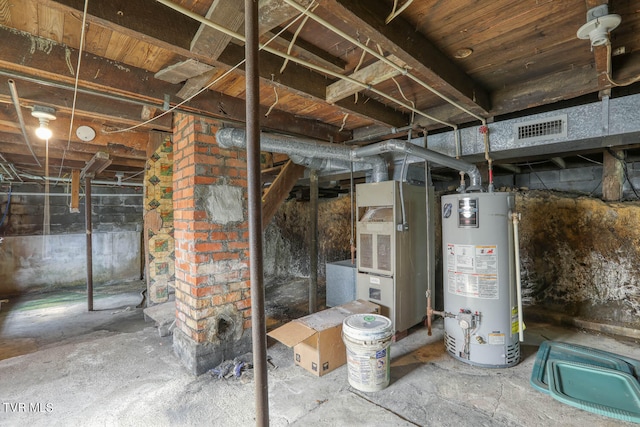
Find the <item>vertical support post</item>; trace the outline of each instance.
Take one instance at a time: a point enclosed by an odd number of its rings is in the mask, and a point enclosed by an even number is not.
[[[79,201],[80,179],[80,170],[74,169],[72,170],[71,185],[71,193],[70,212],[72,213],[79,212]]]
[[[603,151],[603,162],[602,199],[605,201],[620,201],[623,196],[623,186],[625,179],[623,162],[625,157],[625,152],[622,150]]]
[[[87,303],[88,311],[93,311],[93,288],[92,265],[92,219],[91,214],[92,210],[91,199],[91,178],[87,175],[85,178],[85,217],[86,239],[86,255],[87,287]]]
[[[245,0],[245,16],[246,98],[247,164],[249,218],[250,270],[252,309],[252,342],[255,384],[256,426],[260,427],[269,425],[269,420],[266,341],[266,326],[263,278],[263,252],[260,153],[260,129],[259,116],[260,100],[259,96],[258,7],[258,0]]]
[[[309,294],[309,313],[313,313],[317,311],[318,263],[318,177],[318,171],[313,168],[310,172],[310,202],[309,206],[310,212],[310,225],[309,229],[310,237],[310,246],[309,250],[310,256],[310,271]]]

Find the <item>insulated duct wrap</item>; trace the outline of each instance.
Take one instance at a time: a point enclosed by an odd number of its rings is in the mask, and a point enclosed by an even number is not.
[[[367,163],[372,167],[372,182],[380,182],[388,180],[387,162],[379,155],[374,155],[364,158],[354,156],[354,152],[347,146],[301,138],[261,133],[261,150],[280,153],[289,155],[293,162],[314,168],[324,165],[336,164],[335,160],[342,161],[347,168],[349,162]],[[246,133],[243,129],[233,128],[222,128],[216,134],[216,138],[219,145],[225,148],[246,148]],[[320,162],[312,159],[331,159],[331,162]]]

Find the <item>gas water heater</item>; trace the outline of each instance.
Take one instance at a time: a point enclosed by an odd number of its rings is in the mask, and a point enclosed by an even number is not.
[[[497,192],[482,193],[463,193],[442,196],[443,287],[444,312],[438,313],[444,316],[445,347],[450,354],[461,361],[477,366],[498,368],[513,366],[520,361],[519,329],[520,323],[516,283],[516,264],[514,246],[514,223],[511,218],[515,213],[515,197],[513,193]]]

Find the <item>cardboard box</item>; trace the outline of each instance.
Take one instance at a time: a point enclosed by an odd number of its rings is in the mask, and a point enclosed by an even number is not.
[[[363,300],[356,300],[349,303],[318,312],[292,321],[268,333],[272,337],[289,347],[293,347],[295,363],[317,376],[321,376],[339,367],[346,363],[346,349],[341,336],[343,320],[350,315],[361,313],[379,313],[379,305]]]

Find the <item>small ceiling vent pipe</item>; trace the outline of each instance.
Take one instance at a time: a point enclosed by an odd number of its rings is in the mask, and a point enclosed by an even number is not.
[[[469,176],[470,184],[467,190],[472,191],[481,191],[481,175],[477,167],[473,164],[438,153],[400,140],[388,140],[382,142],[354,149],[355,156],[361,158],[380,154],[388,152],[394,152],[407,154],[416,157],[465,173]]]
[[[260,142],[261,150],[280,153],[289,155],[292,161],[308,166],[311,159],[331,159],[340,161],[365,163],[371,165],[373,182],[388,181],[388,170],[386,162],[381,156],[375,154],[367,157],[356,157],[350,147],[332,143],[328,143],[307,139],[290,137],[266,133],[261,133]],[[216,138],[219,145],[225,148],[246,148],[246,133],[244,129],[234,128],[224,128],[217,131]]]

